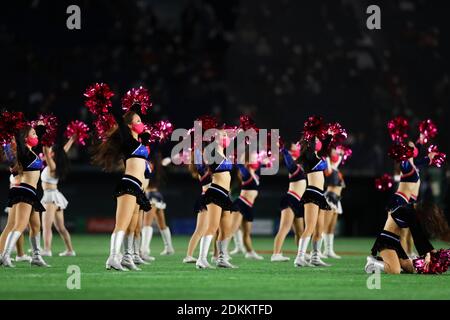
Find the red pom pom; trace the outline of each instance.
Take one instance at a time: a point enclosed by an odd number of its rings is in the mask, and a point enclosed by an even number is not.
[[[0,142],[2,145],[5,144],[10,143],[14,136],[20,129],[24,128],[27,124],[24,118],[24,114],[21,112],[13,112],[5,111],[1,113],[0,124]]]
[[[438,132],[437,126],[435,124],[431,119],[426,119],[428,120],[424,120],[419,123],[419,132],[424,135],[424,143],[427,143],[429,139],[436,137]]]
[[[340,145],[347,139],[347,134],[346,130],[342,127],[340,123],[331,123],[333,124],[328,124],[328,128],[327,128],[326,132],[331,133],[332,137],[331,143],[333,146]]]
[[[446,158],[446,154],[438,150],[437,146],[433,145],[432,145],[428,148],[428,152],[431,153],[436,153],[436,154],[431,161],[431,164],[432,166],[441,167],[444,162],[445,162]]]
[[[351,148],[344,145],[340,145],[336,147],[336,151],[340,153],[342,155],[342,159],[341,163],[342,165],[352,156],[352,152],[353,153]]]
[[[110,89],[108,85],[103,83],[96,83],[88,88],[83,95],[86,97],[85,105],[91,113],[97,116],[107,113],[109,108],[112,106],[111,98],[115,95]]]
[[[404,118],[399,116],[389,121],[387,126],[391,137],[392,141],[396,142],[400,142],[407,138],[408,136],[409,125],[408,121]]]
[[[322,117],[318,116],[311,116],[305,121],[304,126],[303,133],[304,139],[309,141],[317,137],[320,139],[324,139],[326,135],[327,131],[327,127],[324,122]]]
[[[208,129],[218,128],[218,122],[216,117],[211,116],[207,115],[204,115],[196,119],[196,121],[201,121],[203,131],[210,130]]]
[[[126,112],[130,111],[134,104],[138,104],[140,107],[140,111],[143,115],[147,114],[147,110],[152,107],[152,103],[150,101],[150,95],[147,89],[142,87],[137,88],[133,88],[126,93],[122,100],[122,109]]]
[[[98,138],[103,141],[107,138],[108,133],[116,124],[116,122],[114,116],[110,114],[101,114],[103,115],[99,115],[97,119],[93,122],[94,127]]]
[[[388,152],[389,157],[390,157],[395,160],[400,162],[408,159],[413,157],[414,153],[414,148],[409,146],[402,142],[397,142],[399,143],[394,143],[391,147]]]
[[[239,121],[240,121],[240,125],[239,127],[244,130],[254,129],[257,133],[258,131],[258,129],[254,120],[249,117],[250,116],[245,115],[241,115]]]
[[[151,137],[150,140],[152,142],[157,142],[161,143],[169,139],[174,129],[172,124],[168,121],[161,120],[147,127],[150,132]]]
[[[378,191],[386,191],[390,190],[393,186],[393,178],[388,174],[383,174],[382,176],[376,179],[375,180],[375,186]]]
[[[88,136],[87,132],[89,131],[89,127],[83,122],[78,120],[74,120],[76,121],[73,121],[67,126],[65,134],[66,137],[69,138],[73,136],[77,136],[75,142],[80,145],[84,146],[85,145],[85,141],[84,140],[88,138]]]
[[[57,133],[58,121],[56,117],[52,114],[43,114],[38,117],[38,120],[32,121],[32,126],[34,127],[38,125],[38,123],[42,122],[45,127],[45,131],[46,130],[41,139],[41,144],[49,147],[53,146],[55,142],[57,137]]]

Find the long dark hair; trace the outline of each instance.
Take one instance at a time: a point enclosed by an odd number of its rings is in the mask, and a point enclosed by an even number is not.
[[[29,132],[34,128],[30,125],[26,125],[17,132],[15,136],[16,146],[16,148],[27,148],[25,145],[26,143],[25,141],[29,134]],[[12,170],[21,174],[23,173],[23,168],[17,156],[17,149],[16,150],[16,161],[14,166]]]
[[[57,143],[52,148],[53,154],[54,152],[54,156],[53,160],[55,161],[56,167],[55,174],[58,179],[63,179],[66,177],[70,167],[69,160],[64,148],[61,144]]]
[[[120,165],[123,158],[122,149],[121,151],[122,143],[120,134],[120,130],[116,124],[107,134],[107,138],[103,141],[93,146],[91,150],[92,154],[93,154],[91,159],[93,164],[102,167],[104,170],[109,172],[117,170],[124,167]],[[123,122],[127,125],[132,124],[133,117],[137,114],[133,111],[128,111],[123,117]]]
[[[416,204],[415,208],[416,210],[417,219],[424,230],[430,238],[438,239],[443,241],[450,242],[450,229],[446,218],[441,208],[440,208],[435,204],[428,202],[423,202]]]

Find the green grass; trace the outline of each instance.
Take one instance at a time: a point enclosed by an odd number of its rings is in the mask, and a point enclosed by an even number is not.
[[[374,239],[336,239],[336,251],[344,253],[342,260],[332,260],[333,266],[329,268],[312,268],[298,269],[293,266],[293,254],[289,254],[291,261],[287,263],[270,263],[270,254],[264,254],[265,261],[251,261],[239,256],[232,260],[240,269],[196,270],[193,264],[182,264],[188,237],[174,237],[176,255],[159,257],[162,246],[161,238],[157,235],[153,238],[152,249],[157,260],[150,265],[144,266],[142,272],[115,272],[105,270],[104,266],[108,251],[109,236],[82,236],[74,235],[73,240],[78,257],[54,257],[45,259],[51,264],[52,268],[32,268],[26,263],[18,263],[15,269],[0,268],[0,299],[269,299],[427,299],[450,299],[450,274],[440,275],[381,275],[381,290],[368,290],[366,284],[369,275],[364,273],[365,258]],[[70,290],[65,286],[68,276],[66,272],[68,265],[78,265],[81,270],[81,290]],[[271,238],[255,238],[255,249],[270,252],[273,243]],[[53,253],[57,253],[63,250],[61,240],[55,235]],[[295,251],[295,247],[292,238],[288,238],[284,249]],[[443,247],[443,243],[436,246]]]

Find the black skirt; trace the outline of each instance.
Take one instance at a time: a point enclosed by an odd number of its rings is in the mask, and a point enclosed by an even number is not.
[[[317,205],[320,209],[325,210],[331,210],[331,208],[327,202],[325,197],[324,195],[324,191],[316,187],[312,186],[308,186],[305,191],[302,197],[301,201],[303,205],[308,203],[312,203]]]
[[[378,236],[371,250],[372,256],[377,256],[382,250],[389,249],[396,251],[397,254],[400,259],[410,259],[406,253],[401,245],[399,236],[389,231],[383,230]]]
[[[207,208],[204,199],[204,194],[202,194],[196,201],[194,205],[194,209],[193,210],[194,214],[198,214],[206,210],[207,210]]]
[[[230,211],[232,207],[232,202],[229,197],[229,192],[225,189],[215,184],[211,184],[211,185],[207,190],[204,195],[204,201],[205,205],[212,203],[216,204],[220,207],[225,211]]]
[[[28,184],[22,183],[21,184],[10,189],[8,202],[7,207],[11,207],[18,203],[26,203],[31,205],[34,211],[41,213],[46,211],[40,200],[37,195],[36,189]]]
[[[335,193],[330,191],[326,191],[324,195],[326,200],[329,205],[333,210],[337,210],[339,205],[339,201],[341,200],[341,197]]]
[[[114,194],[114,197],[117,198],[123,195],[128,194],[136,197],[136,202],[140,207],[141,210],[148,211],[152,208],[150,202],[145,195],[142,189],[142,183],[136,178],[132,176],[128,175],[124,175],[119,183],[116,187]]]
[[[289,207],[294,212],[295,218],[303,218],[304,216],[304,208],[303,204],[300,199],[288,192],[288,193],[285,194],[281,200],[280,205],[280,211],[282,211]]]
[[[250,204],[240,197],[233,202],[231,211],[241,213],[245,221],[251,222],[254,220],[253,205]]]

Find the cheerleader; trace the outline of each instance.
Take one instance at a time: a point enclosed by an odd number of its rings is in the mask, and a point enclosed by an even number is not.
[[[325,193],[325,197],[331,209],[325,215],[325,231],[323,235],[324,240],[324,248],[323,257],[327,258],[342,259],[334,251],[334,234],[338,215],[343,213],[341,202],[341,193],[343,188],[345,188],[345,183],[342,175],[338,168],[343,158],[343,154],[334,148],[330,151],[330,157],[328,158],[328,168],[324,171],[325,177],[325,182],[327,186],[327,190]]]
[[[210,185],[212,180],[211,176],[211,172],[209,171],[208,167],[203,164],[190,164],[189,169],[193,177],[198,179],[201,185],[202,191],[201,195],[197,200],[194,206],[194,212],[197,216],[196,228],[189,242],[187,251],[186,256],[183,260],[183,263],[196,263],[197,259],[193,257],[194,252],[201,238],[207,230],[207,208],[204,202],[204,195]]]
[[[30,223],[30,240],[32,248],[32,256],[31,265],[49,267],[49,266],[43,259],[41,255],[39,246],[40,238],[40,213],[46,210],[38,199],[36,190],[40,176],[40,172],[43,166],[43,162],[40,158],[33,150],[39,143],[40,139],[45,131],[45,127],[39,122],[36,129],[28,125],[19,130],[15,138],[17,148],[16,153],[17,164],[22,176],[20,185],[16,186],[10,190],[9,205],[15,213],[15,221],[14,226],[7,236],[2,260],[2,264],[6,267],[13,267],[10,256],[13,249],[17,242],[29,223]]]
[[[300,150],[299,146],[292,143],[289,151],[283,147],[280,150],[283,155],[284,160],[289,172],[289,187],[287,192],[283,197],[280,204],[280,209],[281,213],[279,229],[277,235],[275,236],[273,253],[271,259],[272,262],[285,262],[291,259],[282,255],[282,246],[286,237],[292,226],[294,227],[296,244],[298,243],[304,231],[304,207],[301,200],[307,186],[306,176],[301,166],[296,161],[300,155]]]
[[[206,212],[208,224],[206,231],[200,240],[200,252],[196,264],[196,268],[201,269],[212,268],[207,259],[208,251],[212,240],[220,226],[220,232],[217,243],[219,254],[217,261],[217,266],[225,268],[236,268],[226,259],[227,253],[227,246],[231,236],[231,216],[230,212],[232,205],[229,195],[231,176],[231,172],[233,165],[231,161],[224,155],[224,150],[230,145],[230,139],[225,130],[220,130],[216,136],[214,153],[215,158],[219,157],[221,161],[213,163],[206,162],[210,169],[212,176],[212,180],[211,184],[204,195],[204,202],[207,208]]]
[[[114,170],[123,158],[125,167],[124,174],[114,193],[117,200],[116,219],[114,231],[111,236],[110,247],[110,254],[106,262],[106,270],[112,269],[122,271],[127,269],[134,270],[140,270],[134,263],[132,255],[130,254],[133,244],[130,245],[128,236],[125,244],[126,248],[125,255],[120,259],[120,250],[123,243],[125,235],[129,235],[133,234],[139,214],[140,207],[145,209],[150,207],[150,202],[146,199],[142,189],[142,182],[145,178],[146,160],[149,156],[149,152],[146,146],[139,141],[139,135],[144,132],[144,126],[139,115],[133,111],[128,111],[122,116],[119,111],[113,109],[113,114],[117,122],[117,126],[109,132],[107,137],[96,149],[93,158],[93,163],[98,165],[109,171]]]
[[[8,215],[7,223],[0,236],[0,263],[1,261],[1,257],[3,253],[7,236],[14,226],[15,222],[15,210],[8,206],[5,211]],[[31,262],[31,257],[24,253],[24,238],[23,233],[18,240],[16,246],[17,254],[15,260],[17,262]],[[12,173],[11,173],[9,181],[10,181],[10,190],[16,186],[20,185],[21,176],[10,167]],[[11,163],[16,160],[12,157],[7,154],[11,154],[12,150],[10,149],[10,145],[6,145],[4,150],[7,155],[8,162]],[[10,151],[6,151],[7,148]],[[10,194],[7,198],[9,199]]]
[[[388,216],[382,232],[378,236],[371,250],[372,255],[367,257],[367,262],[365,268],[366,273],[374,273],[376,270],[391,274],[398,274],[402,271],[409,273],[414,273],[414,269],[412,261],[408,256],[402,247],[400,241],[401,230],[405,228],[409,228],[411,232],[415,246],[421,256],[426,256],[426,263],[430,262],[430,254],[435,250],[425,235],[424,229],[427,233],[435,236],[445,241],[449,240],[449,229],[446,220],[441,211],[436,206],[428,207],[422,205],[416,206],[409,201],[411,197],[416,198],[420,178],[418,168],[430,165],[433,159],[436,154],[432,152],[426,157],[418,159],[418,150],[411,140],[408,144],[414,151],[413,157],[401,162],[401,178],[400,183],[387,208]],[[380,257],[376,257],[379,253]]]
[[[68,161],[67,154],[75,140],[73,135],[64,146],[56,144],[52,147],[43,147],[45,161],[47,165],[41,173],[41,177],[43,192],[43,197],[41,202],[46,209],[42,216],[42,226],[44,242],[44,249],[41,256],[52,256],[52,226],[54,225],[64,242],[66,250],[58,255],[61,256],[75,256],[76,254],[73,248],[70,235],[64,224],[64,211],[67,207],[68,202],[62,193],[58,189],[58,182],[66,176],[68,169]]]
[[[245,257],[246,259],[263,260],[264,258],[256,253],[253,248],[251,237],[252,224],[254,219],[253,206],[259,192],[260,178],[260,170],[261,164],[256,158],[256,154],[252,154],[248,164],[237,164],[241,177],[241,191],[239,197],[233,202],[232,209],[232,233],[235,234],[240,228],[242,225],[243,233],[243,242],[246,250]]]
[[[331,210],[325,198],[323,189],[324,187],[324,176],[323,172],[327,167],[327,162],[324,158],[331,142],[331,132],[329,132],[323,143],[317,136],[310,141],[304,138],[301,140],[301,150],[300,161],[307,175],[307,180],[308,184],[302,197],[301,202],[304,206],[304,213],[305,229],[299,240],[298,253],[294,263],[295,267],[314,266],[330,266],[322,261],[319,255],[319,249],[322,236],[324,221],[324,214],[326,210]],[[305,256],[311,236],[313,236],[313,249],[310,261],[305,260]]]

